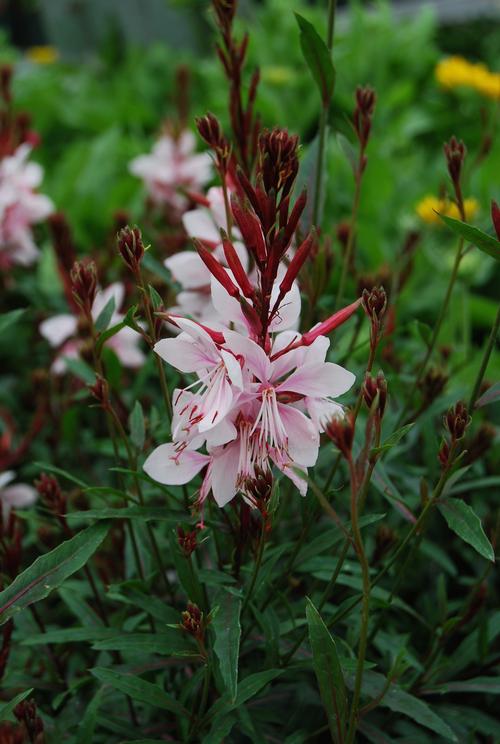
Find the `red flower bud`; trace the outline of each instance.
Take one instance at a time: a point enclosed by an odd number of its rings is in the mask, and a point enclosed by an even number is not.
[[[231,201],[231,206],[233,215],[242,235],[245,245],[258,263],[262,263],[266,261],[267,254],[265,241],[260,221],[254,213],[248,209],[243,208],[240,202],[233,197]]]
[[[290,291],[293,283],[305,262],[310,254],[316,239],[315,234],[310,234],[302,243],[297,250],[290,263],[283,279],[280,285],[280,296],[283,297]]]
[[[327,335],[348,320],[358,308],[361,303],[361,299],[359,299],[342,309],[338,311],[324,321],[320,323],[302,336],[302,345],[308,346],[312,344],[315,339],[321,335]]]
[[[254,289],[250,282],[233,245],[224,233],[222,235],[224,252],[228,266],[232,272],[244,296],[250,299],[254,298]]]
[[[90,316],[97,289],[97,270],[94,261],[80,261],[75,263],[71,271],[70,276],[72,284],[72,293],[75,300],[86,315]]]
[[[238,288],[231,279],[224,268],[207,248],[199,241],[195,240],[194,242],[200,257],[210,272],[226,290],[228,294],[236,299],[240,298],[240,292]]]

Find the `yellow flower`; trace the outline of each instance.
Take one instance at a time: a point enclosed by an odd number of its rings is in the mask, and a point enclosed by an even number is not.
[[[36,64],[52,64],[59,59],[59,54],[57,49],[52,46],[44,45],[46,46],[34,46],[29,48],[26,52],[26,56],[28,59]]]
[[[500,99],[500,73],[495,73],[489,70],[487,66],[481,63],[472,63],[460,56],[453,56],[442,60],[436,65],[435,72],[435,76],[437,80],[442,87],[451,89],[462,86],[472,88],[487,97],[494,99]]]
[[[460,219],[459,211],[457,206],[454,202],[447,199],[442,199],[429,194],[421,200],[416,206],[416,211],[419,217],[427,224],[441,225],[442,223],[437,213],[456,219]],[[475,216],[479,209],[479,205],[476,199],[472,198],[468,198],[464,200],[464,207],[466,219],[470,220]]]

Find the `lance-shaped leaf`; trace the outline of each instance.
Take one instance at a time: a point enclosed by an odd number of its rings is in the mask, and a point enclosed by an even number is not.
[[[116,689],[134,699],[145,703],[151,706],[165,710],[175,714],[189,717],[190,713],[183,705],[168,695],[157,685],[146,681],[134,675],[120,672],[110,669],[97,667],[90,671],[99,681]]]
[[[145,439],[145,426],[143,410],[140,402],[137,399],[129,418],[130,436],[131,440],[138,450],[142,450]]]
[[[312,24],[299,14],[295,13],[296,18],[300,29],[300,42],[303,55],[311,72],[320,92],[323,106],[327,107],[332,97],[335,81],[335,70],[332,62],[331,55],[324,41],[319,35]]]
[[[215,603],[219,608],[213,619],[212,624],[215,634],[214,650],[218,658],[220,671],[226,690],[229,694],[231,701],[235,700],[237,690],[238,668],[239,651],[241,635],[240,617],[241,607],[241,599],[230,592],[224,590],[218,593]]]
[[[487,254],[500,261],[500,241],[479,229],[459,220],[439,214],[439,216],[451,230],[468,242],[471,243]]]
[[[102,521],[81,532],[69,540],[65,541],[52,551],[40,557],[28,568],[19,575],[0,595],[0,625],[4,623],[15,614],[33,603],[45,598],[50,592],[57,588],[70,576],[84,566],[102,542],[108,532],[109,523]]]
[[[8,702],[4,703],[0,706],[0,721],[4,720],[9,719],[14,709],[18,704],[24,700],[33,692],[33,688],[30,688],[20,693]]]
[[[319,687],[322,701],[326,712],[331,734],[333,741],[341,743],[344,739],[344,735],[347,712],[347,694],[343,674],[338,657],[335,643],[320,615],[311,600],[307,598],[306,614],[309,631],[309,637],[313,655],[313,664]]]
[[[100,313],[95,321],[95,328],[98,332],[102,332],[107,329],[112,317],[115,310],[115,298],[116,297],[112,296]]]
[[[494,562],[495,558],[493,548],[484,531],[480,520],[471,507],[462,500],[453,498],[448,498],[437,504],[440,511],[451,530],[457,534],[460,538],[472,546],[477,552],[488,560]]]

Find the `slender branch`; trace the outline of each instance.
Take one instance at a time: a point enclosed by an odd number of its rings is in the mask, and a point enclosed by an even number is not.
[[[489,360],[497,338],[500,327],[500,305],[495,320],[485,348],[480,368],[477,375],[468,405],[468,411],[472,414],[477,400],[482,382],[488,366]]]

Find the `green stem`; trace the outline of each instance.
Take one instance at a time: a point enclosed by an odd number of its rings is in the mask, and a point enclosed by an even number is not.
[[[346,744],[353,743],[357,727],[357,716],[361,691],[367,645],[371,586],[368,561],[365,552],[359,524],[359,505],[358,492],[356,486],[356,476],[355,467],[351,456],[349,460],[351,479],[351,518],[354,543],[361,569],[363,590],[362,597],[362,612],[357,665],[354,689],[350,712]]]
[[[253,593],[262,562],[265,544],[265,524],[263,520],[259,541],[258,550],[254,566],[254,570],[249,588],[244,600],[241,611],[241,616],[242,616],[249,603]]]
[[[471,395],[468,406],[469,413],[472,414],[479,392],[489,361],[492,352],[497,338],[500,326],[500,305],[494,323],[484,351],[480,368],[477,375]]]
[[[464,241],[462,237],[459,241],[452,271],[445,296],[435,325],[427,351],[418,371],[405,404],[396,424],[395,429],[399,428],[404,420],[413,399],[415,393],[419,385],[436,345],[443,321],[447,313],[452,293],[458,274],[459,267],[464,254]]]
[[[172,419],[172,406],[164,369],[163,363],[160,357],[154,352],[155,361],[160,381],[160,385],[168,420],[170,423]],[[153,316],[151,310],[151,306],[149,297],[141,271],[139,271],[137,277],[139,281],[139,285],[143,296],[143,303],[148,326],[149,334],[154,344],[157,341]]]

